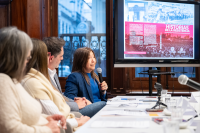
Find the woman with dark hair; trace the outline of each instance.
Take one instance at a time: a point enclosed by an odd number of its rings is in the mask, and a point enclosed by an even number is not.
[[[60,115],[47,116],[41,114],[42,108],[39,102],[38,102],[29,95],[21,85],[20,83],[23,77],[25,72],[24,72],[26,64],[31,58],[30,53],[32,49],[32,44],[31,40],[27,34],[13,27],[3,28],[0,31],[0,107],[0,127],[1,133],[57,133],[61,132],[58,126],[58,120],[61,120],[62,124],[61,125],[66,129],[66,122],[64,116]]]
[[[65,96],[69,97],[69,98],[73,99],[77,97],[84,97],[90,101],[88,102],[94,103],[104,101],[104,102],[107,101],[106,95],[106,91],[108,87],[105,81],[104,81],[101,83],[99,83],[99,79],[96,73],[94,72],[96,63],[96,58],[94,53],[93,50],[87,47],[82,47],[84,48],[80,48],[75,51],[73,61],[72,73],[68,76],[65,87]]]
[[[67,117],[67,122],[70,123],[71,127],[74,129],[82,125],[87,122],[90,118],[86,116],[82,116],[79,118],[75,118],[74,114],[70,113],[70,107],[67,105],[65,97],[63,97],[57,89],[52,86],[48,72],[48,53],[46,45],[43,41],[36,39],[32,39],[33,44],[32,57],[27,65],[26,75],[22,82],[22,84],[29,94],[40,102],[43,108],[43,113],[50,115],[57,114],[61,114],[65,116],[66,119]]]

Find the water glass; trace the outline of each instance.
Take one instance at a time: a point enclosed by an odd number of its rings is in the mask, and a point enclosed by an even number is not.
[[[161,93],[161,95],[166,95],[168,91],[169,90],[162,90]]]
[[[166,103],[168,110],[171,112],[172,109],[176,108],[177,104],[177,100],[171,99],[169,100],[167,100]]]
[[[165,97],[165,104],[168,100],[169,102],[171,98],[171,95],[170,94],[166,94]]]
[[[161,100],[164,101],[165,101],[165,98],[167,94],[168,90],[162,90],[161,93]]]
[[[171,120],[174,121],[179,121],[177,122],[182,123],[183,109],[180,107],[175,107],[177,108],[172,108],[171,111]]]
[[[164,133],[179,133],[179,122],[177,121],[165,121],[161,124],[163,124]]]

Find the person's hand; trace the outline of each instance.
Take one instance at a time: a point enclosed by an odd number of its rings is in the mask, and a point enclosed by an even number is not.
[[[103,93],[104,95],[105,93],[105,92],[108,88],[108,86],[106,82],[104,81],[98,85],[100,85],[100,88]]]
[[[91,117],[85,116],[82,115],[80,118],[76,118],[76,119],[78,123],[78,127],[81,126],[87,122],[90,118]]]
[[[84,97],[83,96],[84,101],[85,99],[87,104],[88,105],[92,104],[89,100]]]
[[[51,129],[52,133],[60,133],[60,129],[58,125],[57,126],[58,122],[53,120],[49,121],[49,123],[45,125]]]
[[[50,117],[45,118],[49,121],[49,123],[45,125],[51,129],[52,133],[60,133],[60,127],[58,125],[58,121],[54,120]]]
[[[60,124],[62,128],[67,129],[66,124],[66,118],[62,115],[55,114],[55,115],[48,116],[46,119],[49,121],[51,120],[58,121],[56,122],[60,121]]]
[[[87,104],[86,100],[85,100],[82,98],[74,98],[74,100],[77,104],[79,108],[80,109],[84,108]]]

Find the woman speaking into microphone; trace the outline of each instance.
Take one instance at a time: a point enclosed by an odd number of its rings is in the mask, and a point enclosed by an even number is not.
[[[66,96],[72,99],[76,100],[76,97],[84,97],[87,99],[88,103],[89,104],[99,102],[103,102],[105,105],[105,103],[107,100],[106,91],[108,88],[107,84],[104,80],[101,84],[99,81],[99,78],[97,74],[94,72],[96,63],[96,58],[94,52],[91,48],[85,47],[81,48],[80,48],[75,51],[73,61],[72,73],[68,76],[65,87],[65,96]]]

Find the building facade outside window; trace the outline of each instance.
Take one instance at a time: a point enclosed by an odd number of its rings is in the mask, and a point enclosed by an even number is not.
[[[66,43],[64,47],[64,58],[62,62],[61,62],[59,66],[58,73],[59,77],[66,77],[71,73],[73,61],[73,55],[75,50],[81,47],[90,47],[95,53],[97,60],[96,68],[101,67],[102,69],[102,73],[103,77],[106,77],[106,0],[58,0],[58,31],[59,37],[65,39]]]

